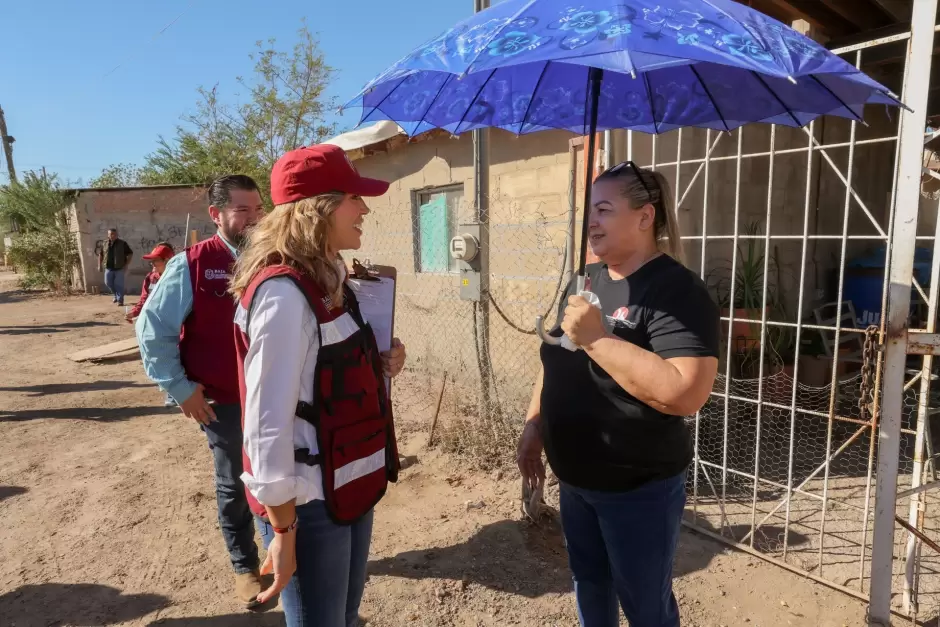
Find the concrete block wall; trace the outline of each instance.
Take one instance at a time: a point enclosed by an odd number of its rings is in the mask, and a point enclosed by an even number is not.
[[[414,198],[417,192],[445,186],[462,186],[463,197],[458,210],[457,223],[476,222],[471,136],[422,141],[356,161],[361,174],[393,181],[388,195],[368,201],[373,213],[367,217],[363,248],[355,257],[396,266],[399,274],[396,332],[409,346],[409,359],[431,372],[459,373],[472,377],[477,373],[477,349],[474,339],[474,303],[459,299],[459,275],[448,273],[418,273],[415,264],[415,227]],[[554,299],[563,263],[568,206],[568,132],[547,132],[518,138],[502,131],[490,132],[490,177],[489,184],[491,293],[508,321],[522,329],[534,329],[534,317],[558,306]],[[505,397],[527,396],[536,365],[537,338],[514,329],[491,306],[489,348],[501,392]]]
[[[95,190],[82,190],[70,208],[73,229],[77,237],[81,263],[79,280],[87,293],[94,285],[101,291],[105,290],[103,272],[97,271],[97,252],[105,244],[108,228],[117,228],[120,238],[125,240],[133,250],[134,257],[126,279],[127,292],[136,295],[151,265],[141,257],[150,252],[156,243],[167,240],[178,252],[182,251],[186,243],[185,227],[188,213],[190,218],[190,230],[197,230],[199,240],[212,236],[216,229],[208,214],[208,204],[205,188],[188,186],[157,187]]]

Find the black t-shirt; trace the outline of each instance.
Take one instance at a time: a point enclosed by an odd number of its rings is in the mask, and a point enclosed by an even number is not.
[[[577,487],[602,491],[628,491],[652,480],[670,477],[682,472],[692,460],[692,440],[683,418],[661,413],[630,395],[584,352],[543,344],[540,353],[545,375],[540,404],[546,453],[551,467],[560,480]],[[719,357],[719,310],[699,277],[667,255],[660,255],[624,279],[613,281],[604,264],[590,264],[586,269],[590,291],[598,295],[608,331],[663,358],[688,357]],[[574,291],[573,282],[566,291],[552,335],[561,336],[560,325],[568,298]]]

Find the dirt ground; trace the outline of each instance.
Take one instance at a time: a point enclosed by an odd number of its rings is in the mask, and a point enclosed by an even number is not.
[[[232,575],[217,526],[210,454],[200,430],[175,410],[163,408],[161,393],[147,381],[137,360],[103,364],[75,364],[65,357],[72,352],[132,336],[121,309],[104,296],[49,297],[18,292],[13,274],[0,272],[0,579],[0,627],[128,625],[164,625],[170,627],[238,627],[283,625],[283,616],[276,607],[262,613],[244,613],[231,599]],[[400,415],[404,454],[418,456],[378,508],[368,583],[361,614],[370,626],[576,626],[577,622],[560,530],[552,523],[538,527],[522,522],[517,499],[520,484],[512,468],[488,474],[468,472],[455,461],[426,448],[427,415]],[[678,558],[676,587],[685,626],[857,626],[865,624],[865,607],[858,601],[702,537],[684,531]]]

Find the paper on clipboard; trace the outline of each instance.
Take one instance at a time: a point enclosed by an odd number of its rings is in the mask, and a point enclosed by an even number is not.
[[[392,272],[382,272],[373,280],[358,279],[353,277],[348,278],[347,282],[357,299],[363,319],[371,326],[375,334],[377,346],[380,352],[390,351],[394,328],[395,294],[396,283],[393,269],[388,269]],[[386,377],[386,387],[390,394],[390,380]]]

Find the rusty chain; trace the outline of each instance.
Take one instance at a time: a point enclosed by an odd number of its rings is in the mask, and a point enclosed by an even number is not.
[[[878,337],[879,328],[872,324],[865,329],[862,357],[860,388],[860,394],[858,405],[861,420],[865,421],[869,420],[869,410],[874,404],[874,378],[876,362],[880,348]]]

